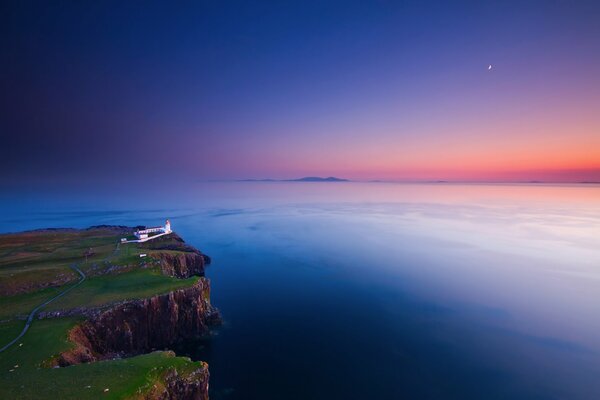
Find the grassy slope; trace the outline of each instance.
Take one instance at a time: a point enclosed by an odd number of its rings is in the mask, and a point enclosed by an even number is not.
[[[70,285],[69,284],[62,287],[42,289],[34,292],[2,297],[0,304],[0,320],[9,319],[15,316],[20,316],[23,318],[29,314],[36,306],[40,304],[59,293]]]
[[[25,232],[18,234],[0,235],[0,293],[11,291],[8,289],[28,290],[28,285],[33,287],[62,277],[66,277],[65,281],[70,280],[74,281],[78,279],[78,275],[69,268],[71,264],[85,261],[84,253],[90,249],[96,254],[88,258],[89,265],[95,261],[99,261],[109,255],[114,249],[114,245],[118,239],[119,232],[107,229],[95,229],[78,231],[73,230]]]
[[[156,294],[160,294],[184,287],[190,286],[197,281],[197,277],[186,279],[178,279],[162,275],[158,270],[136,270],[116,275],[105,275],[86,280],[81,286],[49,305],[45,310],[56,310],[73,308],[83,304],[92,307],[123,300],[151,297]]]
[[[53,273],[62,273],[66,264],[77,262],[82,270],[89,272],[96,268],[105,268],[104,261],[108,260],[113,265],[130,265],[135,269],[118,274],[92,276],[64,297],[47,306],[45,310],[54,310],[81,307],[94,307],[128,299],[143,298],[192,285],[199,278],[193,278],[182,280],[162,275],[156,268],[138,268],[148,259],[140,259],[139,254],[153,252],[130,244],[122,246],[120,252],[114,253],[115,245],[123,233],[104,229],[87,231],[39,232],[21,234],[0,236],[0,279],[22,281],[30,278],[31,271],[44,271],[43,280]],[[60,352],[68,349],[67,332],[78,320],[70,317],[46,320],[35,320],[30,329],[19,343],[0,354],[0,398],[99,398],[124,398],[135,394],[138,389],[155,381],[163,370],[169,367],[190,368],[199,365],[186,359],[159,352],[127,359],[101,362],[56,369],[45,368],[43,363]],[[48,288],[0,298],[0,346],[15,337],[24,325],[24,321],[16,318],[27,314],[36,306],[73,283],[69,283],[59,288]],[[96,254],[89,256],[86,264],[83,254],[90,247]]]
[[[15,286],[23,283],[50,280],[67,270],[75,277],[74,272],[67,266],[76,263],[88,276],[87,280],[80,286],[63,297],[47,306],[45,310],[57,310],[88,306],[94,307],[119,301],[152,296],[192,285],[197,278],[182,280],[162,275],[156,268],[141,268],[150,258],[139,258],[140,253],[151,254],[155,251],[132,244],[121,245],[119,251],[115,252],[116,245],[125,232],[107,229],[28,232],[20,234],[0,235],[0,285],[5,284]],[[74,279],[58,287],[31,289],[25,293],[1,297],[0,306],[0,326],[4,320],[26,316],[35,306],[52,297],[76,281]],[[132,270],[117,274],[97,275],[112,265],[129,265]],[[84,253],[90,248],[94,254],[85,258]]]
[[[170,367],[175,367],[181,371],[189,370],[200,365],[186,358],[174,357],[169,352],[158,352],[130,358],[78,365],[65,368],[44,368],[43,362],[71,346],[67,339],[67,331],[79,320],[70,318],[37,321],[21,342],[22,346],[16,345],[0,356],[0,398],[39,399],[45,398],[66,399],[94,399],[98,398],[119,399],[132,396],[153,384],[164,370]],[[103,392],[107,387],[109,392]]]
[[[15,338],[21,331],[23,329],[24,321],[14,320],[12,321],[7,321],[0,324],[0,343],[4,344],[9,342]]]

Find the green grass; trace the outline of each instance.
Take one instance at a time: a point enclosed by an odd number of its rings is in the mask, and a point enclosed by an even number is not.
[[[151,296],[164,293],[181,288],[193,285],[199,278],[179,279],[163,275],[159,271],[151,269],[142,269],[115,275],[105,275],[97,277],[89,278],[71,292],[47,306],[46,310],[58,310],[74,308],[84,305],[90,307],[94,307],[123,300],[151,297]]]
[[[163,275],[157,269],[137,269],[132,271],[113,275],[105,275],[87,278],[82,284],[64,296],[51,303],[40,311],[52,311],[70,309],[83,306],[90,307],[95,307],[120,301],[133,299],[144,298],[193,285],[198,280],[198,276],[187,279],[178,279]],[[27,316],[33,308],[54,296],[67,287],[63,286],[58,288],[48,288],[29,293],[2,297],[0,301],[0,321],[18,316]]]
[[[68,266],[76,262],[83,271],[91,274],[82,284],[41,311],[61,310],[79,307],[95,307],[131,299],[146,298],[193,285],[200,278],[178,279],[163,275],[157,267],[139,268],[145,263],[149,263],[151,257],[139,258],[140,253],[152,254],[155,250],[132,244],[120,245],[120,252],[114,253],[116,243],[124,233],[109,229],[92,230],[28,232],[20,234],[0,235],[0,291],[25,292],[8,296],[0,296],[0,346],[12,340],[23,328],[25,321],[14,317],[27,315],[37,306],[65,289],[79,278]],[[55,318],[34,321],[24,337],[0,355],[0,399],[95,399],[100,398],[117,399],[135,396],[141,388],[149,388],[158,381],[167,368],[174,368],[183,373],[198,368],[199,364],[164,351],[125,359],[105,361],[62,368],[47,368],[49,360],[72,347],[67,337],[69,329],[82,320],[77,318]],[[92,267],[96,263],[103,272],[106,260],[113,265],[134,267],[120,273],[92,276]],[[40,289],[37,285],[54,280],[66,274],[72,279],[64,286]],[[84,255],[91,247],[94,253],[85,259]]]
[[[24,316],[28,315],[34,308],[57,294],[66,288],[66,286],[62,287],[56,288],[48,288],[29,293],[2,297],[0,303],[0,320],[11,318],[19,315]]]
[[[42,231],[0,235],[0,293],[5,295],[33,291],[37,290],[43,285],[54,281],[59,282],[76,281],[78,276],[68,267],[74,263],[80,263],[86,260],[85,253],[91,250],[94,254],[89,256],[87,266],[95,262],[99,263],[111,255],[121,235],[118,231],[107,229],[94,229],[77,231],[68,230],[62,231]]]
[[[48,285],[48,283],[55,282],[58,286],[68,284],[76,281],[78,275],[67,265],[63,264],[50,264],[48,265],[38,265],[34,268],[27,267],[13,268],[4,268],[0,276],[0,295],[28,292],[34,291]]]
[[[25,320],[12,320],[10,321],[4,321],[0,323],[0,346],[2,346],[14,339],[21,331],[25,324]]]
[[[80,268],[89,275],[85,282],[64,296],[47,306],[43,311],[55,311],[85,306],[94,307],[125,300],[148,297],[191,285],[196,282],[197,278],[182,280],[162,275],[158,270],[151,268],[140,269],[146,263],[151,263],[150,255],[156,251],[134,244],[121,244],[119,251],[115,252],[116,244],[124,234],[107,228],[81,231],[55,231],[27,232],[19,234],[0,235],[0,293],[2,288],[16,287],[27,288],[28,292],[0,297],[0,321],[26,315],[35,307],[67,288],[69,284],[74,284],[79,277],[68,265],[77,262]],[[33,290],[29,286],[51,281],[61,275],[70,275],[71,280],[63,286]],[[133,267],[129,272],[92,276],[106,270],[105,260],[114,265]],[[87,263],[84,253],[91,248],[94,254],[87,257]],[[147,253],[149,257],[139,258],[140,253]],[[95,263],[98,267],[98,272],[91,270]],[[168,253],[177,253],[169,249]]]
[[[62,368],[47,368],[43,366],[45,361],[57,354],[70,348],[71,344],[67,341],[67,331],[79,321],[72,318],[55,319],[34,321],[29,333],[21,340],[22,346],[16,345],[0,355],[0,398],[7,399],[17,398],[22,399],[95,399],[99,398],[118,399],[130,397],[138,393],[139,389],[151,386],[167,368],[176,367],[181,373],[197,368],[200,364],[181,357],[175,357],[169,352],[156,352],[149,354],[125,359],[105,361]],[[103,392],[107,387],[109,392]]]

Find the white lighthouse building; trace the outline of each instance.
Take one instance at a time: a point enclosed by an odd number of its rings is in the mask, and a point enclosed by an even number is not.
[[[137,240],[131,242],[143,242],[165,235],[172,233],[171,225],[169,220],[167,219],[164,226],[155,227],[137,231],[133,233],[137,239]],[[122,242],[128,242],[126,241],[122,240]],[[155,235],[149,235],[153,233]]]

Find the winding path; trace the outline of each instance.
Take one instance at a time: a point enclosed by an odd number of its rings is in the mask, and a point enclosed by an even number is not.
[[[55,300],[63,296],[72,290],[80,285],[85,281],[86,277],[85,273],[79,269],[78,264],[72,264],[70,267],[78,273],[81,277],[79,281],[73,285],[67,288],[60,293],[48,300],[38,306],[32,310],[28,317],[25,325],[23,329],[17,337],[7,344],[0,349],[0,353],[4,351],[10,347],[25,335],[29,328],[34,318],[36,313],[42,308],[46,306]],[[118,252],[120,247],[118,242],[115,249],[110,255],[104,259],[107,260]]]
[[[25,325],[23,329],[17,337],[0,349],[0,353],[7,349],[15,343],[21,338],[25,335],[31,324],[35,315],[39,310],[55,300],[61,297],[73,289],[78,286],[86,279],[86,275],[78,268],[77,264],[72,264],[70,267],[80,274],[81,278],[77,283],[69,287],[57,295],[50,299],[46,301],[32,310],[28,317]]]

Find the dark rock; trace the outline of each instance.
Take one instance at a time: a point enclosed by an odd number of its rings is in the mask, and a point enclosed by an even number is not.
[[[200,362],[198,368],[191,372],[184,375],[180,373],[174,368],[169,369],[160,379],[160,384],[156,384],[147,392],[141,398],[145,400],[208,400],[208,395],[209,375],[208,366],[205,362]]]
[[[57,365],[63,366],[143,353],[158,349],[163,349],[183,340],[196,338],[207,334],[210,326],[219,321],[218,312],[210,303],[210,293],[209,280],[202,278],[191,287],[152,297],[147,299],[125,302],[99,314],[76,326],[69,333],[69,337],[76,347],[60,355],[56,360]]]
[[[184,253],[180,252],[173,253],[163,252],[152,254],[152,258],[158,261],[163,274],[179,278],[188,278],[195,275],[204,276],[205,272],[205,259],[202,254],[188,252]]]

